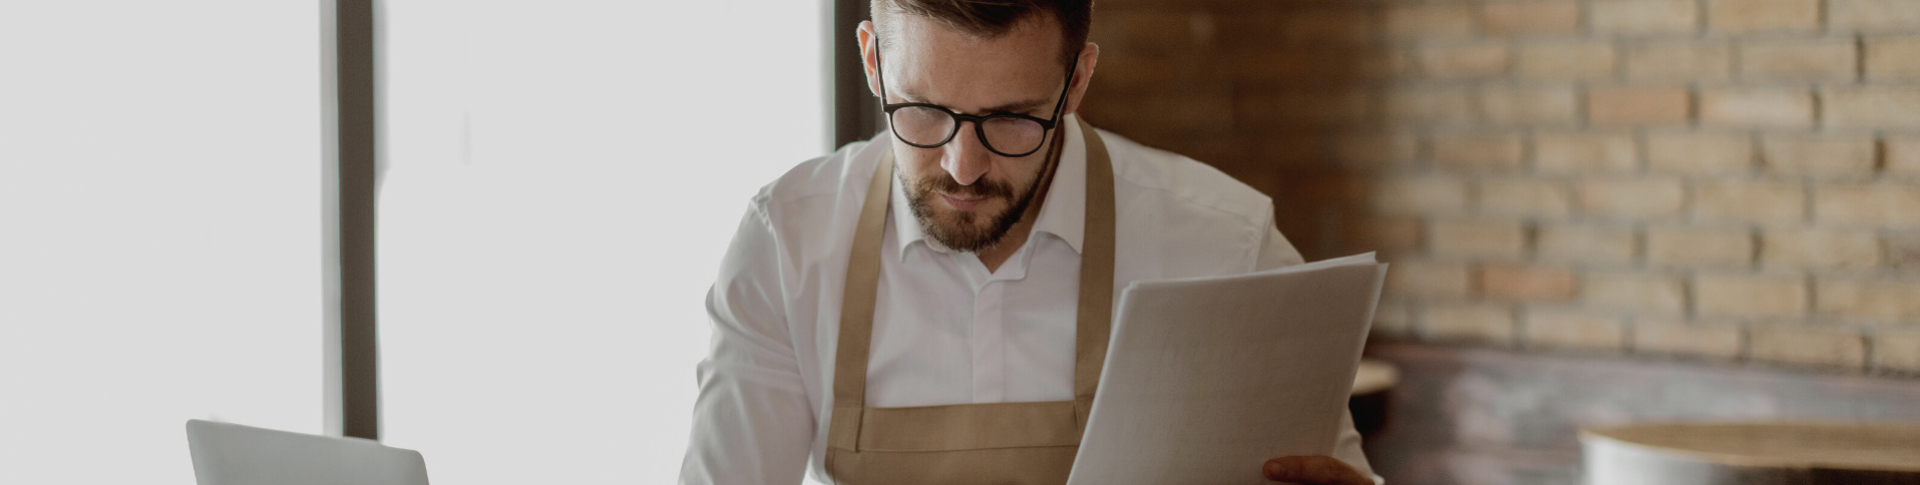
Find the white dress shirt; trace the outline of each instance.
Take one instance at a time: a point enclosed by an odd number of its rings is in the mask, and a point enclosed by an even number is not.
[[[889,144],[883,132],[873,140],[850,144],[830,155],[801,164],[754,196],[726,255],[707,302],[714,329],[711,355],[698,366],[699,393],[691,439],[680,478],[683,484],[798,484],[805,469],[827,483],[823,459],[830,411],[839,314],[853,231],[872,172]],[[977,403],[1072,400],[1075,354],[1075,318],[1084,216],[1086,149],[1076,120],[1062,119],[1065,135],[1061,161],[1028,241],[995,271],[989,272],[973,253],[952,251],[927,238],[908,208],[904,191],[896,178],[882,252],[866,398],[868,407],[898,407]],[[1115,295],[1134,280],[1242,273],[1300,263],[1302,258],[1275,228],[1271,199],[1206,165],[1102,131],[1115,171],[1116,224]],[[1349,417],[1335,455],[1365,472],[1369,470]]]

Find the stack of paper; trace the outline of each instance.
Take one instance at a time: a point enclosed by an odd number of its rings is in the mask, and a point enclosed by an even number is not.
[[[1133,283],[1122,293],[1106,360],[1087,426],[1068,483],[1073,485],[1184,484],[1230,485],[1267,483],[1259,468],[1269,458],[1300,455],[1331,455],[1342,423],[1342,416],[1386,269],[1369,253],[1250,274]]]

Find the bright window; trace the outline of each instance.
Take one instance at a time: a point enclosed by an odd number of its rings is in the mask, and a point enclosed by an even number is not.
[[[320,10],[313,3],[246,0],[109,0],[83,2],[17,1],[0,4],[0,221],[0,432],[0,483],[194,483],[183,421],[208,418],[309,433],[323,431]]]
[[[688,435],[695,388],[694,365],[706,353],[709,325],[702,303],[723,251],[755,191],[793,165],[825,152],[824,5],[816,1],[760,0],[663,2],[562,0],[531,3],[496,0],[387,1],[383,23],[384,173],[380,198],[379,293],[384,442],[422,451],[436,483],[670,483],[676,479]]]

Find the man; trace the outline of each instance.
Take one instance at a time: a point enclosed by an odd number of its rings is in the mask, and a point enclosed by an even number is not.
[[[1099,47],[1089,42],[1090,0],[873,0],[874,19],[857,29],[869,86],[886,106],[889,132],[800,165],[754,197],[708,296],[714,328],[712,354],[699,367],[700,398],[681,480],[687,484],[795,484],[807,470],[826,483],[1063,483],[1068,474],[1102,363],[1114,294],[1134,280],[1248,272],[1299,263],[1301,257],[1275,228],[1269,198],[1198,162],[1089,128],[1075,114],[1097,64]],[[1372,482],[1349,417],[1336,450],[1337,457],[1286,457],[1247,465],[1247,472],[1282,481],[1347,485]]]

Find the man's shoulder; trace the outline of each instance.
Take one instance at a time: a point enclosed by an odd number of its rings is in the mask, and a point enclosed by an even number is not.
[[[1267,224],[1272,216],[1272,201],[1268,196],[1214,167],[1177,153],[1146,146],[1101,129],[1102,140],[1108,145],[1114,167],[1116,182],[1134,187],[1141,195],[1176,204],[1183,204],[1259,226]]]

